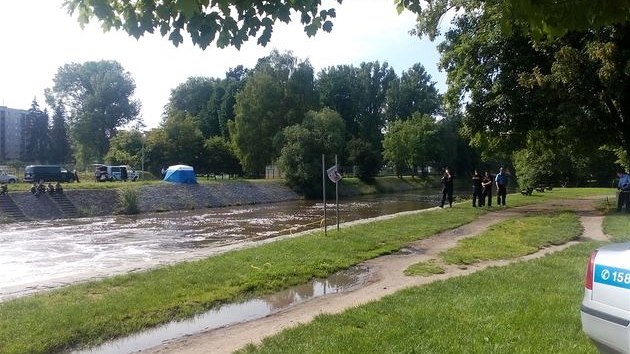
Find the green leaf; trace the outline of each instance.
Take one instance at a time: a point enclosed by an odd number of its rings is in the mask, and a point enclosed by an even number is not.
[[[175,8],[180,12],[187,18],[191,18],[193,15],[201,13],[201,7],[197,0],[178,0],[175,4]]]
[[[333,27],[333,23],[330,21],[325,21],[323,25],[322,26],[323,31],[327,32],[331,32]]]
[[[176,47],[180,44],[183,43],[183,38],[178,28],[177,30],[175,30],[169,35],[169,39]]]

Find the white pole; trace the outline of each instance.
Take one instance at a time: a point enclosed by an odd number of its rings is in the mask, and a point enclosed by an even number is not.
[[[326,175],[325,160],[325,156],[326,155],[322,154],[322,174],[323,194],[324,214],[324,225],[325,237],[327,234],[327,221],[326,196],[326,179],[325,181]]]
[[[339,181],[338,179],[335,183],[336,195],[336,213],[337,227],[337,231],[339,231],[339,206],[338,189],[338,185]],[[338,172],[339,168],[338,163],[338,158],[336,153],[335,156],[335,166]]]

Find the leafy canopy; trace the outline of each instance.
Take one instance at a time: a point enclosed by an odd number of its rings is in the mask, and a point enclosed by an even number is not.
[[[449,12],[462,13],[477,13],[485,11],[490,7],[495,7],[499,9],[497,20],[504,31],[510,32],[515,26],[525,30],[535,38],[557,38],[571,31],[581,31],[601,28],[607,26],[625,23],[630,21],[630,0],[618,0],[614,1],[604,0],[494,0],[487,1],[478,0],[395,0],[398,11],[401,12],[406,9],[418,14],[418,22],[415,32],[421,35],[426,33],[432,40],[439,35],[441,22]]]
[[[138,1],[118,0],[66,0],[63,5],[71,15],[77,13],[79,23],[83,26],[95,18],[101,22],[104,32],[113,28],[117,30],[121,29],[137,39],[146,33],[153,33],[157,29],[162,36],[167,36],[176,47],[183,42],[182,32],[188,32],[193,43],[204,49],[211,43],[216,41],[216,45],[221,48],[231,46],[238,48],[251,37],[257,37],[257,43],[264,46],[271,38],[273,26],[279,21],[286,23],[291,22],[291,11],[300,15],[300,21],[304,26],[304,30],[309,37],[315,35],[319,29],[330,32],[333,25],[330,19],[336,17],[335,8],[321,9],[321,0],[285,0],[281,1],[259,0],[230,1],[226,0],[143,0]],[[343,0],[336,0],[339,4]]]

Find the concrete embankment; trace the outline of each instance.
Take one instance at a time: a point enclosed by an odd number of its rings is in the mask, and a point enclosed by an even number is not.
[[[177,210],[188,210],[228,206],[279,202],[299,199],[303,198],[280,181],[267,181],[253,182],[240,180],[191,185],[164,183],[145,185],[137,185],[133,183],[110,189],[77,189],[67,190],[61,195],[42,194],[38,198],[29,192],[10,192],[9,197],[0,195],[0,223],[28,220],[47,220],[74,217],[84,217],[110,215],[119,212],[124,203],[122,196],[130,188],[137,198],[135,203],[140,213],[159,212]],[[343,196],[349,196],[365,194],[402,192],[425,187],[428,182],[415,179],[400,179],[393,177],[381,177],[371,184],[366,184],[354,179],[349,179],[340,184],[339,193]]]
[[[156,212],[174,210],[187,210],[236,205],[267,203],[301,199],[299,195],[283,184],[274,182],[254,183],[243,181],[234,181],[225,183],[188,185],[168,184],[145,185],[135,188],[138,208],[141,213]],[[53,195],[43,194],[37,197],[29,192],[9,192],[9,198],[3,197],[0,201],[0,222],[9,222],[23,220],[44,220],[82,216],[98,216],[114,214],[121,206],[121,189],[87,190],[65,190],[62,197]]]

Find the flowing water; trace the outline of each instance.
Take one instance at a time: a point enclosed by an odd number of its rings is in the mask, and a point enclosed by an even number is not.
[[[322,227],[324,205],[320,202],[293,201],[279,203],[127,216],[115,216],[18,223],[1,225],[0,236],[0,301],[38,291],[61,286],[71,283],[99,278],[176,262],[204,257],[235,248],[297,232]],[[430,208],[436,205],[438,197],[436,191],[413,193],[365,196],[339,201],[339,222],[352,221],[405,211]],[[336,212],[334,204],[327,203],[328,224],[330,229],[334,228]]]

